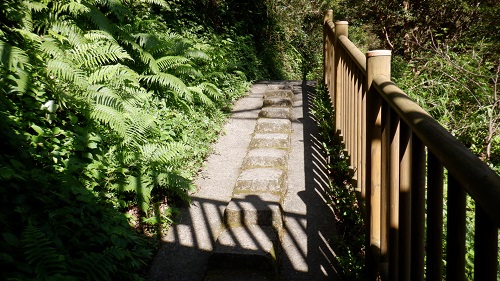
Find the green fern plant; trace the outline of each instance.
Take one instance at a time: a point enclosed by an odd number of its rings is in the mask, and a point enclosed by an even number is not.
[[[24,230],[21,237],[21,241],[23,250],[27,263],[31,268],[32,274],[33,272],[36,278],[44,278],[51,275],[60,274],[67,275],[67,269],[65,260],[65,256],[58,251],[52,241],[42,232],[34,226],[29,225]]]

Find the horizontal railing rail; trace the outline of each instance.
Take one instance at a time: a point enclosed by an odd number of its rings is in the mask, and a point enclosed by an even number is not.
[[[353,173],[354,183],[364,205],[367,234],[367,267],[373,280],[380,276],[384,280],[442,280],[444,274],[447,280],[465,280],[466,260],[466,199],[468,194],[475,203],[474,250],[474,280],[498,280],[498,242],[500,222],[500,177],[445,129],[390,80],[390,68],[391,52],[387,50],[370,51],[365,56],[348,38],[348,23],[344,21],[333,23],[331,10],[325,14],[324,29],[324,81],[332,100],[338,137],[345,146]],[[443,252],[444,240],[446,236],[446,253]],[[447,271],[443,273],[444,255]],[[446,212],[446,227],[444,223],[443,212]]]

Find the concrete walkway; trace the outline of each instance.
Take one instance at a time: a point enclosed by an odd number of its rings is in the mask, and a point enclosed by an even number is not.
[[[309,101],[314,93],[313,84],[290,81],[275,82],[267,81],[253,84],[248,96],[239,100],[233,108],[231,118],[225,127],[225,133],[214,146],[214,153],[207,160],[205,167],[196,182],[200,192],[193,195],[191,205],[182,209],[176,224],[170,228],[152,265],[150,272],[150,280],[188,280],[192,281],[211,280],[335,280],[335,254],[331,246],[335,231],[335,222],[332,210],[326,203],[327,177],[325,173],[325,160],[321,152],[321,144],[317,139],[316,126],[309,113]],[[282,230],[279,235],[280,250],[277,255],[278,270],[277,277],[253,277],[251,272],[238,278],[230,277],[216,279],[206,278],[207,268],[218,239],[225,229],[224,224],[224,213],[233,196],[233,192],[250,145],[263,104],[263,97],[267,90],[290,87],[294,95],[292,111],[292,130],[290,134],[290,147],[288,156],[287,181],[286,193],[281,201]]]

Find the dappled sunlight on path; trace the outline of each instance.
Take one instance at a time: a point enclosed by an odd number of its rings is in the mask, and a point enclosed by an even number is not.
[[[294,97],[291,139],[289,152],[287,190],[283,199],[262,195],[242,195],[237,198],[233,196],[233,189],[253,135],[259,112],[262,106],[262,98],[264,91],[273,85],[279,86],[284,83],[267,81],[253,85],[250,94],[236,103],[230,120],[226,126],[225,133],[215,146],[214,153],[207,160],[206,165],[196,182],[200,191],[193,196],[191,204],[181,209],[180,214],[166,236],[151,269],[149,280],[235,280],[233,275],[227,275],[233,265],[230,260],[239,261],[241,254],[231,253],[231,248],[244,248],[248,257],[241,261],[250,268],[274,267],[267,262],[266,257],[254,254],[263,250],[270,251],[278,260],[277,268],[270,268],[278,273],[282,280],[336,280],[335,255],[331,244],[335,234],[335,222],[333,213],[327,203],[328,178],[324,171],[326,166],[321,144],[316,137],[316,125],[309,115],[308,99],[312,97],[314,90],[312,83],[291,82]],[[276,280],[275,276],[265,272],[251,271],[243,272],[239,271],[240,276],[237,280]],[[243,226],[228,229],[224,228],[224,212],[233,212],[231,220],[239,221]],[[218,263],[217,268],[223,267],[224,271],[219,274],[217,270],[206,279],[205,275],[212,263]],[[222,258],[213,253],[214,247],[225,248],[230,251]],[[262,210],[274,217],[281,204],[281,219],[271,219],[266,215],[262,215]],[[260,227],[248,224],[248,221],[254,221],[268,226]],[[250,209],[250,212],[238,213],[238,208]]]

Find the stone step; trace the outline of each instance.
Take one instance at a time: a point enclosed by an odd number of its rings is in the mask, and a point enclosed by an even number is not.
[[[287,119],[262,118],[258,118],[255,128],[255,132],[258,133],[290,133],[291,131],[291,121]]]
[[[287,150],[290,149],[290,135],[287,133],[255,133],[249,145],[250,148],[274,148]]]
[[[292,107],[293,103],[292,99],[289,97],[268,97],[270,98],[265,98],[263,101],[263,107]]]
[[[280,246],[278,234],[273,227],[255,225],[251,226],[232,227],[225,229],[219,236],[217,240],[208,263],[208,269],[205,278],[206,281],[219,280],[275,280],[278,276],[278,264],[277,257],[280,251]],[[245,276],[238,276],[241,271],[254,273],[256,279],[239,279]]]
[[[246,195],[240,194],[234,195],[232,199],[225,210],[224,216],[225,226],[232,227],[257,225],[266,226],[272,226],[279,231],[282,229],[283,223],[281,205],[282,197],[278,195],[264,193],[262,194],[250,194]]]
[[[236,182],[233,194],[244,194],[269,193],[280,194],[284,193],[285,189],[285,185],[286,173],[282,169],[276,168],[254,168],[252,169],[242,170]]]
[[[292,120],[292,112],[291,108],[281,107],[265,107],[260,111],[258,116],[261,118],[270,118],[283,119],[287,119]]]
[[[294,94],[288,87],[275,89],[269,88],[264,94],[263,107],[259,113],[254,132],[247,154],[243,160],[240,173],[236,181],[232,197],[224,212],[224,222],[225,228],[217,239],[209,261],[204,281],[227,280],[255,280],[278,280],[278,256],[281,251],[279,237],[283,229],[282,204],[286,192],[288,161],[289,157],[292,109]]]
[[[291,86],[289,82],[284,83],[286,84],[272,85],[268,85],[267,88],[269,90],[286,90],[291,88]]]
[[[282,149],[270,148],[255,148],[249,150],[246,156],[243,160],[242,167],[243,170],[253,168],[262,168],[268,167],[287,168],[288,155],[288,151]]]
[[[273,98],[289,98],[293,100],[294,96],[293,92],[290,90],[269,90],[264,93],[264,99]]]

